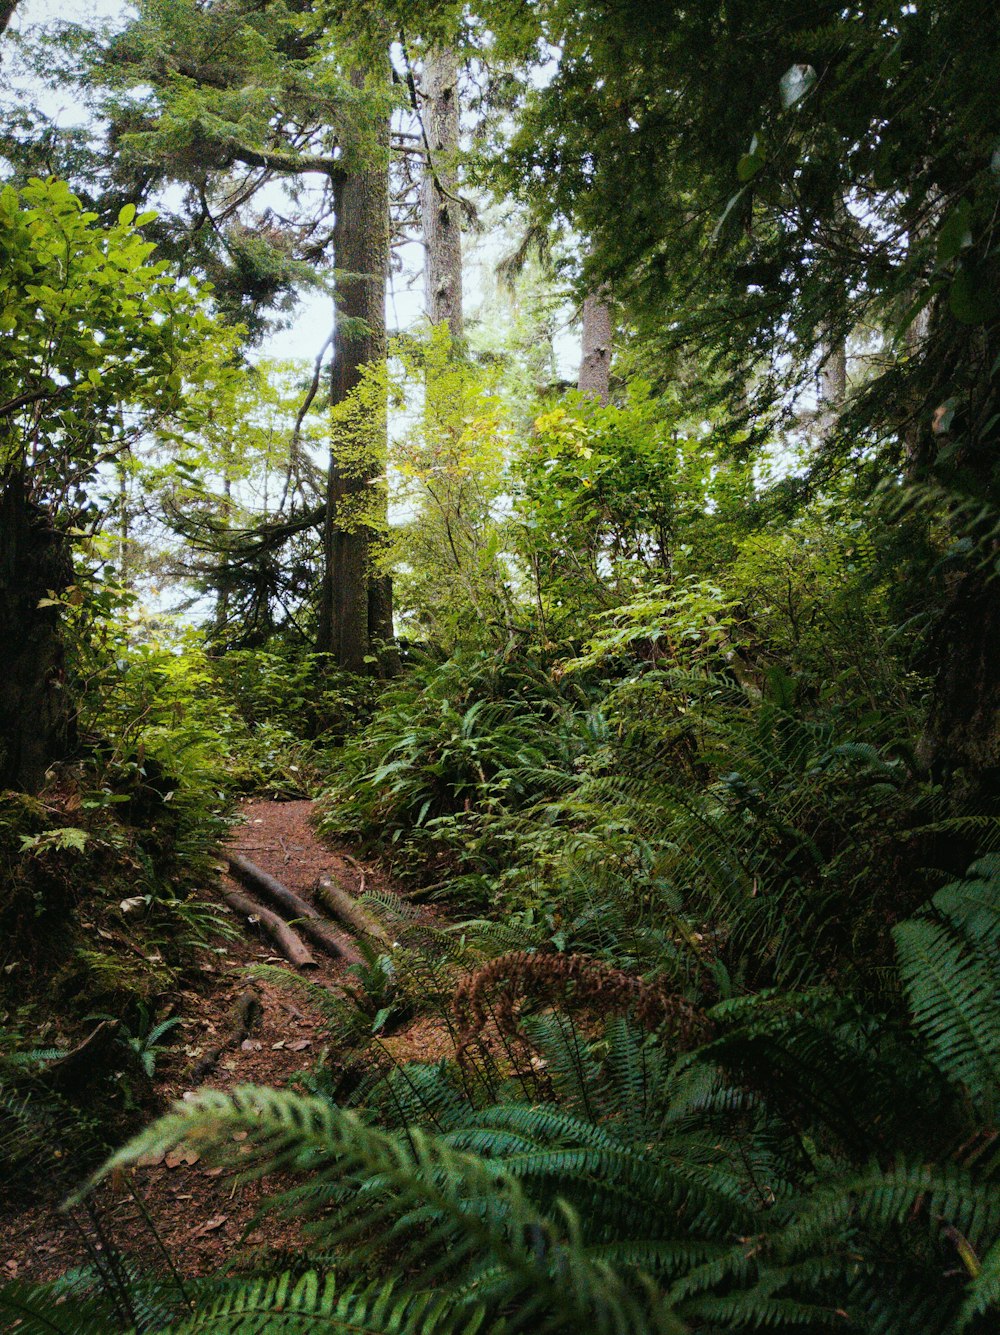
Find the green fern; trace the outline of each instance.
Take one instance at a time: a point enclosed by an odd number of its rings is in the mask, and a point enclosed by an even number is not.
[[[901,972],[914,1023],[927,1042],[932,1058],[949,1080],[964,1087],[976,1112],[989,1121],[995,1116],[1000,1092],[1000,975],[990,961],[948,926],[925,919],[914,919],[898,924],[894,931]]]
[[[601,1259],[589,1257],[577,1214],[557,1200],[548,1216],[531,1204],[516,1176],[503,1166],[459,1151],[415,1128],[396,1136],[365,1126],[357,1117],[326,1102],[285,1092],[247,1087],[228,1094],[206,1090],[152,1126],[109,1160],[97,1178],[180,1141],[196,1145],[203,1155],[237,1168],[243,1178],[286,1172],[305,1175],[301,1185],[285,1189],[275,1200],[275,1207],[308,1218],[310,1230],[325,1248],[350,1248],[350,1268],[376,1267],[385,1246],[391,1246],[394,1270],[413,1274],[417,1286],[449,1277],[455,1311],[482,1303],[496,1314],[507,1313],[507,1330],[558,1330],[586,1321],[599,1331],[676,1329],[666,1309],[640,1275],[620,1274]],[[235,1131],[246,1132],[246,1140],[233,1145]]]
[[[32,1284],[20,1281],[12,1281],[0,1287],[0,1330],[17,1331],[19,1335],[110,1335],[122,1329],[121,1318],[107,1298],[100,1295],[67,1293],[61,1284]]]
[[[333,1275],[321,1276],[311,1271],[299,1276],[288,1274],[252,1281],[199,1310],[179,1324],[171,1327],[168,1335],[273,1335],[323,1331],[335,1335],[473,1335],[483,1328],[484,1309],[455,1310],[451,1295],[439,1293],[411,1294],[392,1281],[376,1286],[339,1288]]]
[[[958,1330],[966,1330],[975,1319],[990,1310],[1000,1308],[1000,1237],[992,1245],[980,1261],[972,1259],[973,1278],[959,1315]]]

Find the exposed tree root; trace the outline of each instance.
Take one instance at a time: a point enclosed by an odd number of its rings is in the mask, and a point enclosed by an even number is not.
[[[193,1068],[191,1075],[191,1083],[196,1086],[210,1075],[223,1054],[228,1050],[237,1050],[259,1024],[262,1016],[262,1005],[256,993],[248,991],[241,994],[236,1003],[234,1010],[235,1025],[232,1033],[224,1042],[209,1049]]]
[[[115,1044],[121,1026],[117,1020],[106,1020],[99,1023],[96,1027],[81,1043],[46,1067],[41,1078],[43,1082],[51,1088],[63,1093],[76,1092],[104,1069],[106,1056]]]

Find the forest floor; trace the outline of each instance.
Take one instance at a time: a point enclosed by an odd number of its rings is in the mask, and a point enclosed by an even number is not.
[[[164,1250],[181,1275],[203,1275],[217,1271],[240,1241],[267,1189],[258,1182],[236,1186],[218,1168],[202,1166],[195,1154],[180,1151],[133,1170],[127,1182],[101,1187],[94,1196],[100,1232],[83,1212],[61,1213],[57,1203],[0,1214],[0,1279],[48,1280],[88,1261],[88,1247],[107,1252],[109,1245],[145,1264],[162,1262]],[[198,1083],[191,1076],[206,1051],[225,1042],[234,1031],[234,1015],[249,989],[260,1002],[259,1022],[237,1047],[225,1051],[199,1087],[225,1089],[244,1084],[289,1086],[336,1042],[314,1007],[266,978],[247,977],[254,965],[285,963],[247,927],[247,933],[211,942],[214,948],[187,984],[161,1000],[161,1011],[183,1017],[169,1036],[170,1049],[157,1065],[153,1114],[190,1094]],[[319,876],[330,876],[348,891],[357,891],[362,874],[368,890],[392,888],[382,872],[321,841],[311,822],[312,802],[253,799],[242,804],[243,825],[235,827],[228,845],[307,900]],[[408,1028],[383,1042],[398,1060],[431,1059],[449,1050],[446,1035],[418,1019]],[[299,1242],[298,1228],[271,1215],[251,1234],[250,1247],[295,1248]],[[348,964],[317,952],[309,980],[336,989],[346,976]]]

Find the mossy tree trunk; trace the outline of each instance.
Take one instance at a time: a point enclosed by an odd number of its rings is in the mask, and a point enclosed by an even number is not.
[[[333,443],[329,470],[324,537],[325,564],[317,639],[317,649],[330,654],[340,667],[357,673],[394,670],[391,582],[376,566],[382,534],[374,498],[384,467],[386,408],[384,399],[373,411],[378,420],[367,424],[364,444]],[[362,382],[365,366],[385,364],[387,353],[385,297],[389,258],[389,203],[388,124],[383,160],[346,170],[338,183],[334,242],[337,273],[336,328],[331,383],[331,406],[343,404]]]

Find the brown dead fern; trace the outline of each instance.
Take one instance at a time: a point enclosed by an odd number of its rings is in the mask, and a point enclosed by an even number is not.
[[[524,1040],[519,1002],[530,1000],[536,1004],[588,1009],[601,1016],[628,1012],[647,1030],[665,1029],[679,1046],[688,1047],[707,1038],[709,1025],[704,1013],[669,988],[666,980],[647,982],[602,961],[580,954],[542,954],[516,951],[493,959],[461,981],[454,995],[454,1006],[459,1022],[457,1057],[461,1060],[467,1048],[483,1041],[483,1031],[491,1018],[501,1034]]]

